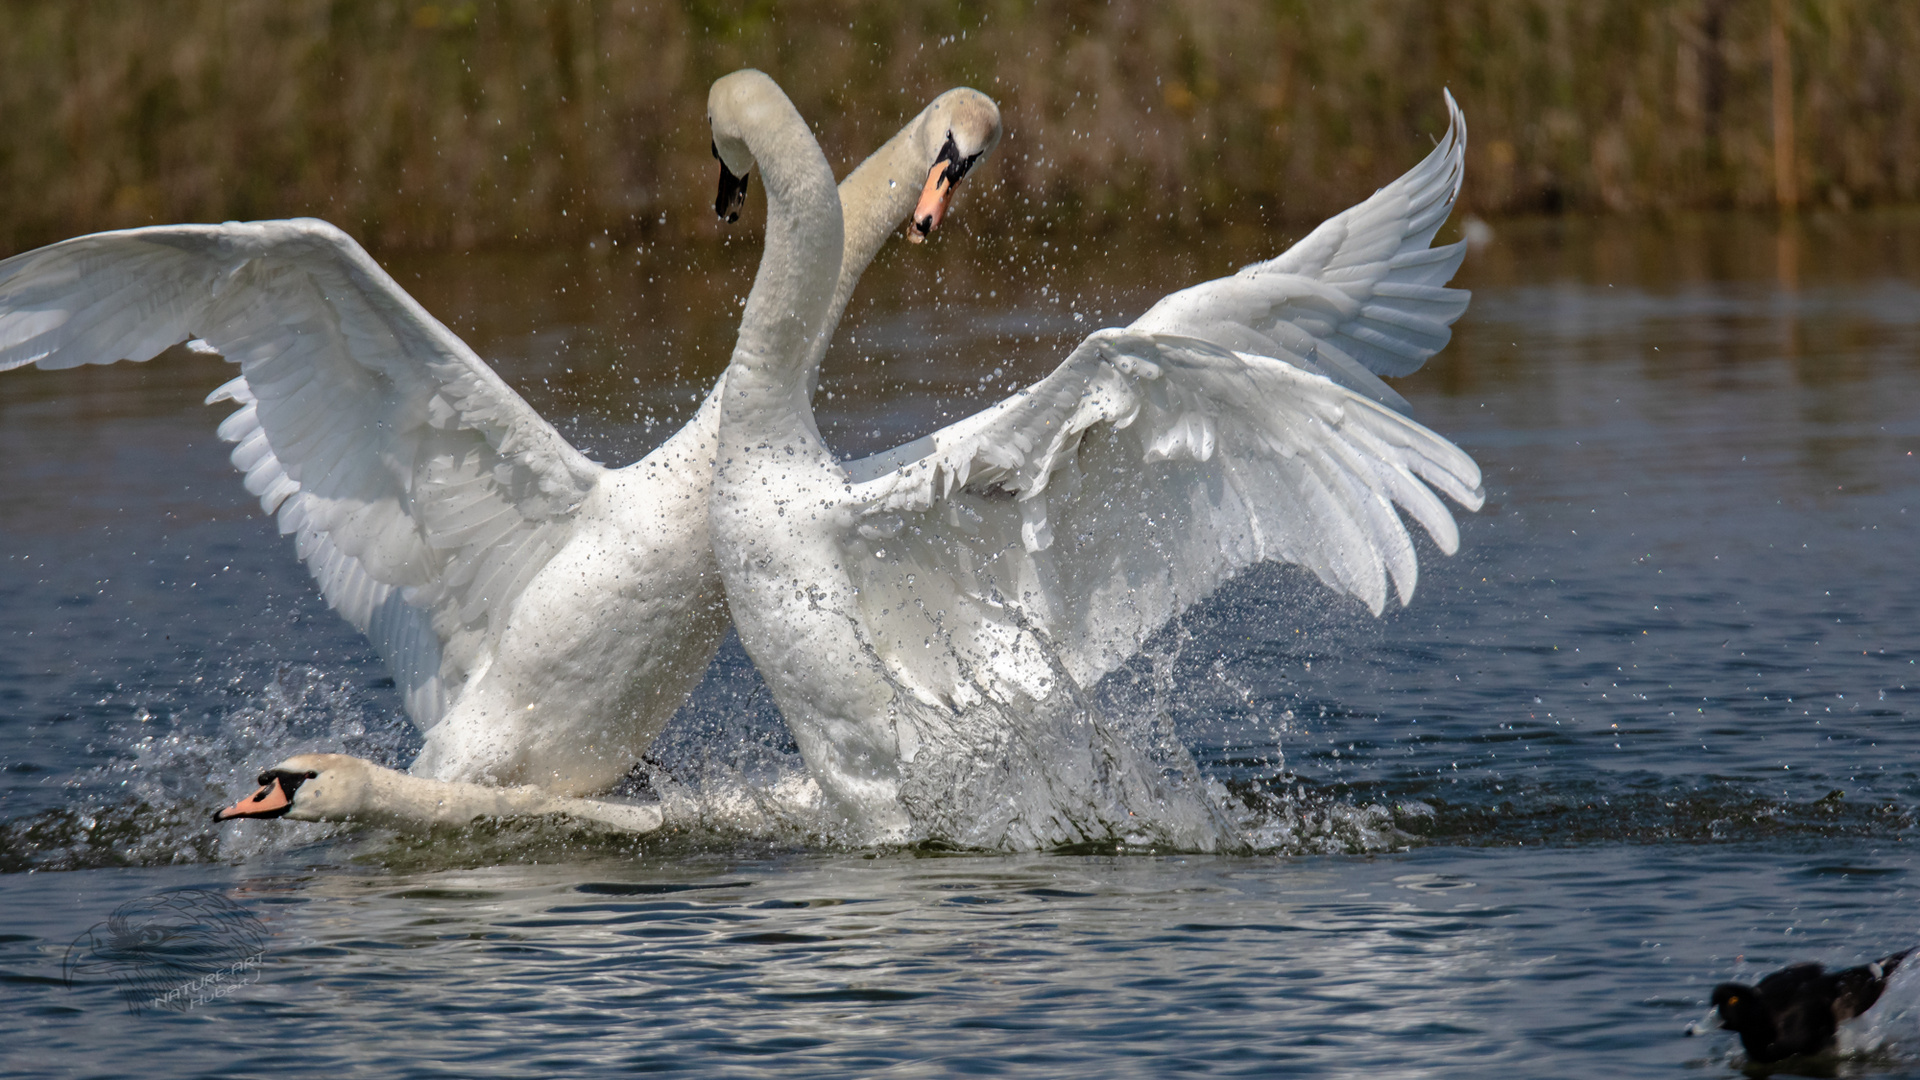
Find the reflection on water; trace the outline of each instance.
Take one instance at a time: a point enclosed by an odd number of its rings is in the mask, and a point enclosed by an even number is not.
[[[75,869],[1,879],[0,971],[19,992],[0,1015],[38,1031],[20,1071],[86,1075],[82,1045],[168,1073],[259,1068],[283,1050],[351,1072],[378,1046],[416,1075],[567,1074],[678,1067],[710,1074],[1315,1072],[1583,1074],[1598,1052],[1620,1073],[1725,1066],[1730,1042],[1678,1038],[1713,983],[1806,957],[1851,964],[1913,943],[1906,848],[1920,791],[1920,741],[1913,733],[1920,589],[1912,574],[1920,434],[1920,219],[1807,219],[1787,225],[1737,220],[1506,223],[1461,273],[1476,297],[1450,348],[1400,387],[1423,422],[1467,447],[1485,468],[1489,498],[1450,560],[1425,543],[1415,603],[1376,621],[1293,570],[1265,568],[1234,582],[1101,688],[1109,702],[1173,733],[1238,804],[1253,843],[1291,858],[1080,853],[1016,858],[827,852],[801,831],[756,826],[755,788],[798,762],[751,665],[730,645],[635,782],[669,793],[702,783],[740,794],[729,820],[636,843],[529,826],[406,839],[313,826],[205,828],[205,811],[285,751],[341,749],[403,764],[417,745],[377,659],[325,607],[228,466],[202,398],[228,371],[204,357],[0,378],[0,870]],[[1267,238],[1052,237],[1016,242],[966,233],[964,222],[937,244],[889,247],[868,277],[824,374],[817,407],[828,443],[852,455],[890,446],[988,403],[1049,368],[1087,328],[1126,320],[1162,293],[1273,252]],[[722,249],[404,259],[394,273],[596,459],[631,461],[683,422],[723,363],[758,247],[741,238]],[[122,1033],[109,986],[58,986],[59,954],[123,901],[185,885],[222,887],[275,928],[272,965],[240,998]],[[1920,1071],[1897,1040],[1864,1065],[1878,1075]]]

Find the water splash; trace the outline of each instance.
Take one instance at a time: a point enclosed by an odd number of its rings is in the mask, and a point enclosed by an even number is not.
[[[0,824],[0,872],[238,860],[315,843],[341,831],[337,826],[284,821],[271,831],[214,827],[209,814],[252,786],[259,770],[297,752],[350,753],[386,765],[403,764],[418,744],[410,726],[375,696],[319,666],[282,664],[262,686],[254,670],[228,671],[221,681],[237,703],[219,715],[166,716],[162,698],[138,699],[125,721],[110,732],[121,752],[109,763],[79,772],[67,785],[79,794],[65,805]]]
[[[1278,856],[1399,851],[1418,846],[1617,842],[1739,842],[1787,837],[1902,836],[1917,823],[1908,806],[1839,794],[1797,800],[1728,778],[1447,776],[1445,781],[1388,768],[1338,781],[1290,768],[1283,743],[1306,743],[1309,761],[1320,721],[1295,718],[1301,689],[1251,686],[1178,624],[1089,694],[1072,696],[1057,714],[1039,708],[995,723],[1055,724],[1056,744],[1030,737],[1015,768],[1006,744],[981,746],[951,768],[922,774],[922,798],[951,819],[913,839],[928,851],[1022,848],[1112,852],[1215,852]],[[569,823],[489,823],[417,837],[332,825],[286,822],[210,825],[207,814],[249,787],[260,769],[296,752],[340,752],[404,768],[419,740],[386,693],[354,683],[354,667],[230,665],[188,712],[163,694],[135,695],[127,718],[106,732],[114,758],[67,780],[72,796],[64,805],[0,823],[0,872],[244,860],[316,845],[336,845],[336,857],[396,865],[478,865],[568,858],[750,850],[849,850],[871,846],[830,814],[763,686],[736,645],[615,796],[660,802],[667,824],[661,835],[635,842]],[[1022,812],[1068,806],[1076,830],[1048,835]],[[1022,792],[1040,800],[1021,810]]]
[[[1888,980],[1879,1000],[1854,1024],[1841,1028],[1837,1048],[1844,1055],[1886,1059],[1920,1060],[1920,965],[1903,964]]]

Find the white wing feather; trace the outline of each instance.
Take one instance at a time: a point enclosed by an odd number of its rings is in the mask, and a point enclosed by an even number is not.
[[[184,340],[239,364],[243,373],[208,397],[241,405],[219,428],[246,485],[288,535],[331,606],[368,637],[392,669],[415,723],[431,728],[478,664],[522,588],[566,540],[572,515],[603,472],[569,445],[463,343],[404,292],[349,236],[323,221],[303,220],[144,228],[80,237],[0,262],[0,371],[35,363],[44,369],[150,358]]]
[[[1458,549],[1457,525],[1435,490],[1476,511],[1482,503],[1480,470],[1467,453],[1402,414],[1406,403],[1377,377],[1410,373],[1445,344],[1469,294],[1444,286],[1464,254],[1461,245],[1429,248],[1459,189],[1465,122],[1448,96],[1452,127],[1431,156],[1391,185],[1326,223],[1278,258],[1166,297],[1128,328],[1090,334],[1048,378],[965,420],[896,450],[847,465],[858,530],[846,543],[862,605],[890,671],[927,697],[956,705],[1001,681],[1029,694],[1046,694],[1059,669],[1086,686],[1133,654],[1147,636],[1242,569],[1262,561],[1295,562],[1380,613],[1391,585],[1404,604],[1418,580],[1414,545],[1396,506],[1417,521],[1447,554]]]

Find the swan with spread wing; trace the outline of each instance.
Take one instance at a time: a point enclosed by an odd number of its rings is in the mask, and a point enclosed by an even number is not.
[[[449,785],[435,791],[376,767],[282,769],[336,787],[373,784],[362,803],[405,789],[393,815],[446,800],[489,813],[507,801],[466,798],[476,783],[526,788],[522,802],[601,791],[621,780],[703,674],[728,624],[707,531],[719,388],[681,431],[634,465],[609,469],[586,459],[461,340],[419,305],[344,232],[319,220],[149,227],[84,236],[0,261],[0,370],[148,360],[182,341],[238,364],[241,374],[208,398],[239,406],[219,428],[250,491],[293,542],[328,603],[367,637],[392,670],[410,716],[426,737],[412,777]],[[935,228],[958,181],[1000,138],[999,109],[976,90],[943,93],[833,192],[847,203],[845,239],[806,270],[825,284],[829,333],[863,270],[904,218],[915,241]],[[298,799],[266,782],[222,815],[311,817],[355,801]],[[748,174],[731,174],[717,211],[737,211]]]
[[[1469,295],[1447,287],[1464,245],[1430,246],[1460,188],[1465,122],[1448,94],[1449,132],[1427,159],[1367,200],[1327,221],[1279,257],[1166,297],[1129,327],[1093,332],[1046,378],[969,418],[881,456],[843,464],[821,444],[806,392],[827,296],[795,271],[841,246],[825,162],[800,150],[805,124],[789,116],[782,137],[725,126],[715,110],[715,149],[731,172],[761,162],[770,206],[768,243],[725,382],[712,501],[712,537],[734,622],[834,813],[859,841],[939,840],[986,847],[1028,848],[1147,835],[1185,846],[1217,846],[1221,811],[1100,715],[1088,690],[1166,623],[1239,571],[1261,562],[1295,562],[1379,614],[1390,594],[1407,603],[1416,585],[1417,559],[1403,512],[1451,554],[1460,537],[1442,494],[1471,511],[1482,505],[1479,467],[1455,445],[1414,421],[1380,377],[1408,374],[1445,345]],[[768,98],[760,108],[792,110],[770,85],[730,88]]]

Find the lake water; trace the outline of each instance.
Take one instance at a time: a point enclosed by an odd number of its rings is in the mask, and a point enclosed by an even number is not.
[[[1804,959],[1852,965],[1920,942],[1915,814],[1920,802],[1920,574],[1920,219],[1505,224],[1459,277],[1476,295],[1448,350],[1400,386],[1420,419],[1476,456],[1489,494],[1452,559],[1425,543],[1415,602],[1376,620],[1291,569],[1251,572],[1194,612],[1106,689],[1161,716],[1249,814],[1248,854],[1107,851],[1014,855],[824,850],[777,831],[735,827],[620,842],[548,826],[504,825],[418,838],[282,822],[204,823],[262,767],[296,750],[346,750],[403,766],[418,744],[377,659],[325,606],[228,465],[203,396],[232,372],[211,358],[0,376],[0,1071],[17,1076],[585,1076],[667,1071],[704,1076],[1733,1075],[1734,1040],[1683,1038],[1714,983]],[[868,277],[822,383],[822,431],[847,454],[881,449],[970,411],[1047,369],[1085,328],[1125,321],[1162,292],[1227,272],[1291,239],[1244,233],[1179,243],[1096,236],[1009,242],[971,232],[956,226],[927,248],[891,247]],[[757,248],[752,230],[666,248],[396,260],[394,272],[597,460],[632,461],[682,421],[723,363]],[[656,751],[665,774],[796,759],[745,655],[731,642]],[[128,1008],[129,973],[99,943],[170,897],[223,906],[230,968],[172,1006]],[[1920,979],[1890,991],[1872,1052],[1831,1065],[1845,1075],[1920,1076]]]

